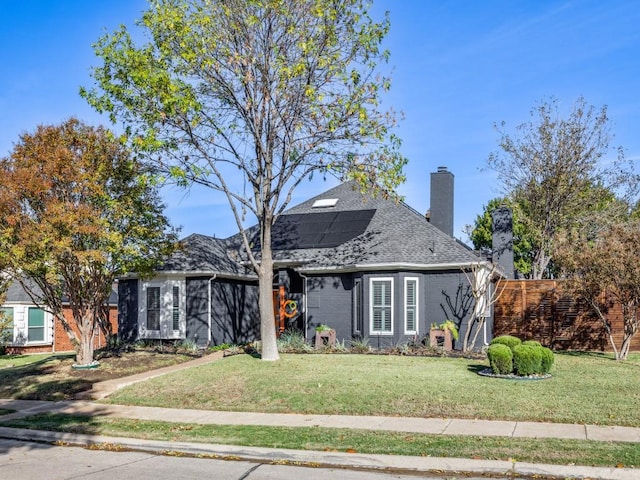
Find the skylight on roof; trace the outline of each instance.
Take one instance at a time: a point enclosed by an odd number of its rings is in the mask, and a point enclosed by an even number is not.
[[[337,198],[330,198],[326,199],[321,199],[317,200],[313,203],[312,208],[324,208],[333,207],[337,204],[338,200]]]

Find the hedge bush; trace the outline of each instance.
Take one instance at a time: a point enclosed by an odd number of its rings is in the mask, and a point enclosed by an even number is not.
[[[513,372],[513,354],[511,349],[506,345],[498,343],[490,345],[487,351],[487,353],[490,363],[491,368],[494,374],[507,375]]]
[[[513,374],[521,376],[538,375],[543,375],[548,374],[554,362],[554,354],[550,349],[542,346],[540,342],[533,340],[521,341],[518,337],[507,335],[503,335],[493,339],[487,351],[487,353],[491,368],[494,374],[500,374],[504,375]]]
[[[514,374],[521,376],[526,376],[540,374],[542,370],[542,349],[543,348],[529,345],[518,345],[513,348],[513,358]]]
[[[499,336],[494,338],[491,342],[491,344],[500,344],[505,345],[511,349],[518,345],[522,343],[520,339],[514,336],[508,335]]]
[[[541,355],[542,353],[541,362],[541,374],[545,374],[549,373],[554,363],[554,353],[550,349],[545,347],[541,347]]]

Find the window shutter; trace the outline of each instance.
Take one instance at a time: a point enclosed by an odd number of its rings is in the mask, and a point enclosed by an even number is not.
[[[146,306],[147,308],[147,330],[160,330],[160,287],[154,287],[147,287],[147,294],[146,298],[147,302]]]
[[[405,282],[405,332],[416,332],[417,330],[417,279],[407,279]]]
[[[180,329],[180,287],[174,285],[173,290],[173,300],[172,321],[173,325],[172,326],[173,330],[176,331]]]
[[[392,333],[392,281],[385,279],[383,280],[372,280],[371,287],[371,302],[372,306],[371,331],[375,333]]]

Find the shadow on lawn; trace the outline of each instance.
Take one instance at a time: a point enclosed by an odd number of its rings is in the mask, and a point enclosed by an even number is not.
[[[483,364],[468,364],[467,367],[468,371],[478,374],[487,368],[487,365]]]
[[[19,366],[7,368],[0,370],[0,397],[28,400],[60,400],[72,398],[74,394],[91,388],[92,382],[80,377],[70,377],[66,375],[60,375],[59,365],[52,363],[57,361],[64,362],[75,358],[74,354],[67,355],[52,355],[31,363]]]
[[[98,435],[101,433],[100,426],[95,417],[102,415],[98,409],[92,416],[44,413],[22,418],[2,422],[0,416],[0,426],[7,426],[12,428],[33,429],[49,431],[55,431],[91,435]],[[34,449],[41,449],[54,447],[56,443],[38,442],[21,442],[17,443],[10,440],[0,440],[0,455],[11,452],[11,450],[17,446],[21,448]],[[89,444],[99,445],[101,443],[89,441]]]

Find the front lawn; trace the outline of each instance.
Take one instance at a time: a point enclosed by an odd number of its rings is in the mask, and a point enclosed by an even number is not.
[[[48,353],[42,354],[13,355],[0,355],[0,369],[7,368],[17,367],[29,364],[36,363],[55,356],[66,357],[70,356],[66,354],[59,355]]]
[[[552,379],[537,381],[515,381],[482,377],[475,373],[487,363],[470,359],[372,355],[283,355],[280,362],[263,362],[249,355],[239,355],[206,365],[137,384],[115,393],[105,401],[112,403],[198,409],[292,413],[340,414],[493,419],[611,425],[640,426],[640,355],[635,355],[625,362],[615,362],[605,355],[593,354],[557,354]]]
[[[101,363],[97,369],[79,370],[71,369],[76,357],[72,354],[48,354],[9,356],[0,356],[0,398],[9,398],[39,400],[60,400],[73,399],[76,393],[90,389],[93,383],[134,374],[167,366],[193,359],[193,357],[181,354],[167,354],[144,350],[116,354],[109,352],[98,352],[97,357]]]

